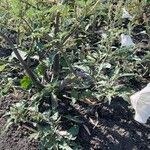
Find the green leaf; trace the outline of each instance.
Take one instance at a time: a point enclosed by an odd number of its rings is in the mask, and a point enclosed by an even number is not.
[[[39,76],[44,76],[46,70],[46,66],[44,62],[42,62],[42,63],[38,65],[37,69],[36,69]]]
[[[28,77],[30,76],[24,76],[23,79],[21,79],[20,83],[22,88],[27,89],[28,89],[32,82],[30,78]]]
[[[0,65],[0,72],[1,72],[5,69],[6,65],[4,64],[2,65]]]
[[[72,104],[76,103],[77,99],[78,101],[78,96],[79,96],[77,91],[73,89],[71,92],[72,103],[74,103]]]
[[[68,130],[68,131],[73,137],[78,135],[79,131],[79,126],[77,125],[75,125]]]
[[[33,18],[35,14],[35,11],[38,11],[32,8],[29,9],[29,11],[28,9],[26,13],[29,18]]]
[[[67,119],[76,123],[82,123],[84,122],[80,120],[78,116],[65,115],[64,117]]]
[[[57,12],[55,11],[60,11],[62,6],[60,5],[55,5],[50,8],[51,9],[46,10],[45,14],[46,13],[50,13],[51,14]]]
[[[86,5],[85,1],[79,0],[77,0],[76,3],[77,5],[81,7],[85,7],[85,3]]]
[[[85,72],[90,72],[90,70],[89,66],[83,65],[76,65],[75,63],[74,67],[78,69],[83,70]]]
[[[9,91],[9,90],[12,86],[13,81],[11,80],[13,79],[9,79],[8,82],[1,91],[3,95],[6,95]]]
[[[55,121],[57,120],[59,116],[58,112],[57,112],[52,115],[54,116],[51,116],[51,119]]]
[[[74,150],[65,142],[61,145],[60,143],[59,147],[60,149],[65,150]]]
[[[13,15],[15,16],[19,16],[21,8],[21,1],[19,0],[9,0],[9,3],[11,7],[11,10],[10,10]]]

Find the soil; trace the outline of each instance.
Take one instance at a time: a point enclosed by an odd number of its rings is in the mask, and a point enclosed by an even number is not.
[[[38,150],[38,142],[36,141],[29,140],[28,136],[29,134],[28,130],[24,129],[26,128],[16,126],[12,126],[8,131],[0,135],[0,150]],[[6,118],[3,117],[3,116],[9,109],[12,104],[17,102],[18,100],[17,98],[16,100],[14,96],[10,94],[9,96],[5,98],[1,98],[0,101],[0,130],[4,126],[6,122]]]
[[[150,119],[146,125],[140,124],[133,119],[134,113],[130,106],[127,102],[120,98],[115,98],[112,102],[110,106],[107,102],[101,102],[95,105],[90,105],[84,102],[79,102],[71,106],[68,101],[61,102],[59,106],[59,110],[60,114],[67,115],[75,116],[79,116],[79,133],[77,138],[77,142],[83,147],[83,150],[89,149],[90,150],[146,150],[150,150]],[[29,140],[28,136],[29,132],[22,127],[12,126],[9,131],[4,134],[0,136],[0,150],[38,150],[39,148],[38,141]],[[18,101],[13,95],[10,95],[4,99],[0,99],[0,125],[2,128],[6,121],[2,116],[9,108],[12,104]],[[63,124],[70,124],[68,120],[64,119]]]

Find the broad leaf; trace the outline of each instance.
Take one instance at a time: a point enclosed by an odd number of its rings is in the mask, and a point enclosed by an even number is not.
[[[27,89],[28,89],[32,82],[30,78],[28,76],[24,76],[23,79],[21,79],[20,83],[22,88]]]
[[[0,65],[0,72],[1,72],[5,69],[6,65],[4,64],[2,65]]]

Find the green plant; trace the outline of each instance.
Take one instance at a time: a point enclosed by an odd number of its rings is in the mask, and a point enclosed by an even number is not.
[[[108,100],[110,103],[113,97],[120,96],[127,100],[132,88],[129,81],[136,78],[143,80],[143,77],[149,70],[148,66],[149,62],[149,51],[142,57],[136,56],[137,46],[128,48],[120,46],[120,34],[125,33],[131,34],[135,24],[134,19],[129,22],[127,28],[123,28],[121,25],[123,21],[121,17],[122,12],[120,8],[127,7],[130,9],[129,1],[123,2],[122,0],[117,3],[110,1],[102,3],[98,0],[59,1],[39,0],[2,0],[0,3],[0,34],[2,47],[11,48],[13,52],[11,56],[6,58],[1,59],[0,68],[0,72],[2,72],[2,81],[3,86],[1,90],[1,96],[6,95],[11,87],[15,91],[18,87],[26,91],[29,97],[24,97],[25,101],[16,104],[12,106],[7,114],[8,118],[7,127],[13,123],[25,124],[26,126],[29,122],[32,126],[32,135],[41,140],[41,148],[54,149],[77,149],[74,142],[77,132],[77,124],[67,131],[60,131],[61,116],[57,108],[61,99],[66,98],[73,104],[79,100],[84,102],[88,99],[94,99],[98,102],[102,100]],[[139,2],[133,0],[132,5],[136,7],[131,11],[136,14],[140,5],[145,6],[145,2]],[[15,79],[7,80],[7,73],[13,70],[20,73]],[[76,130],[76,134],[72,134],[70,130]],[[140,13],[142,13],[142,7],[140,7]],[[16,38],[10,37],[12,34]],[[15,86],[16,82],[20,85]]]

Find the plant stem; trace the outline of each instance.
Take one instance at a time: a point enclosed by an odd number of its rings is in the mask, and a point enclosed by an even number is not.
[[[56,54],[54,57],[53,68],[53,72],[54,76],[58,76],[59,75],[60,65],[60,52],[59,54],[60,48],[60,43],[61,42],[57,41],[55,46],[56,46],[57,53]],[[60,18],[60,12],[57,12],[55,19],[55,24],[54,28],[55,26],[54,33],[56,40],[58,35],[59,30]]]
[[[77,75],[74,69],[71,64],[68,60],[65,52],[62,51],[64,50],[61,51],[65,61],[66,61],[67,64],[70,69],[70,70],[77,78]]]
[[[38,90],[42,90],[44,87],[33,73],[27,65],[25,61],[24,61],[16,48],[11,40],[5,35],[1,32],[0,31],[0,36],[4,38],[7,43],[8,43],[14,52],[16,56],[22,65],[23,67],[23,69],[25,69],[27,73],[35,85],[37,86]]]

